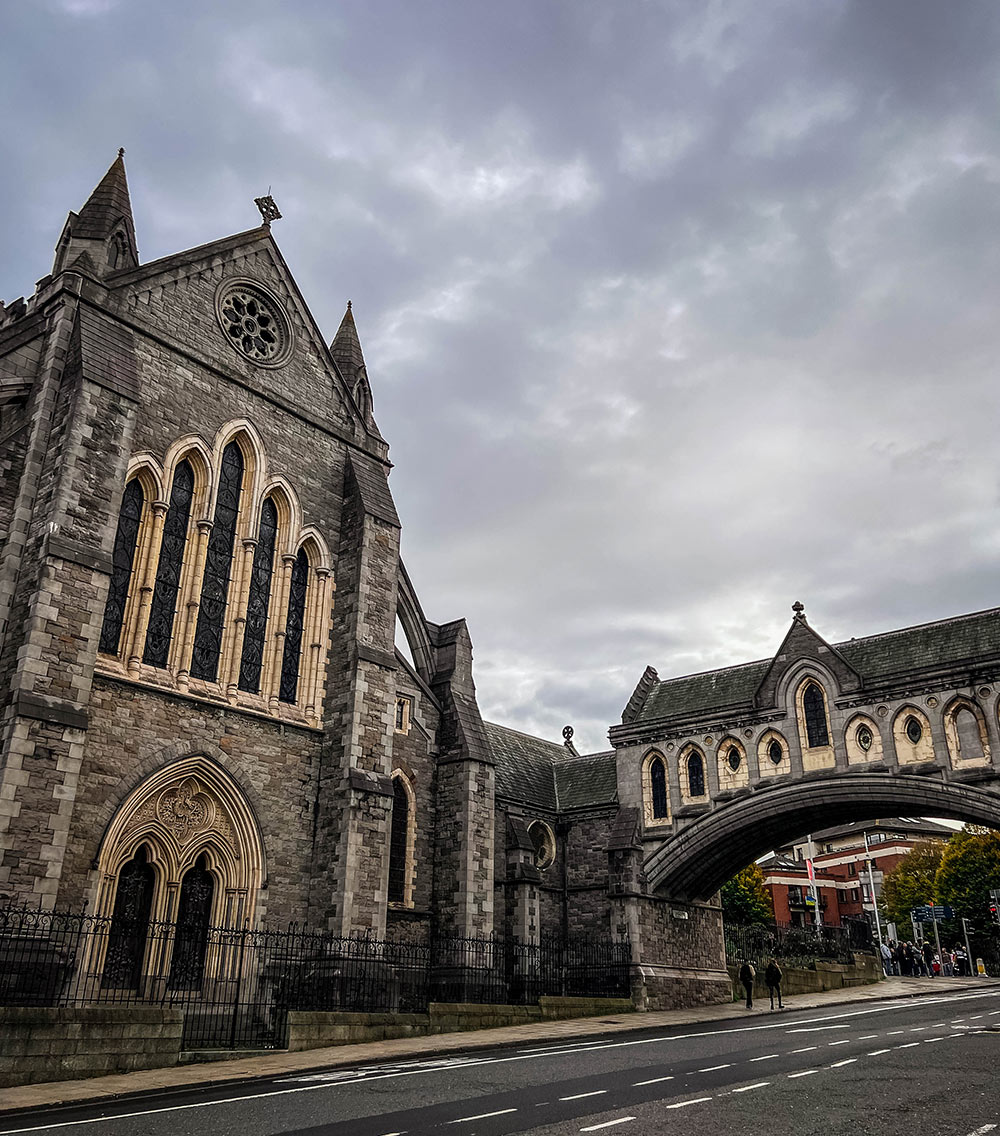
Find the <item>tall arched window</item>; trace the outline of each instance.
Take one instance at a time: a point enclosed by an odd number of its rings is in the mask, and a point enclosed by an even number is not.
[[[410,813],[409,799],[401,777],[397,776],[393,778],[393,804],[390,837],[388,888],[388,901],[394,903],[404,903],[406,899],[407,860]]]
[[[650,785],[652,805],[653,819],[665,819],[669,815],[666,771],[663,759],[658,756],[653,758],[650,765]]]
[[[218,494],[212,531],[209,539],[190,672],[193,677],[211,681],[216,681],[224,629],[234,545],[244,472],[244,461],[242,452],[237,442],[230,442],[223,452]]]
[[[144,492],[138,478],[133,478],[126,487],[122,498],[112,558],[112,572],[100,639],[99,648],[101,652],[115,656],[118,652],[128,595],[139,530],[144,506]]]
[[[309,559],[304,549],[299,549],[291,576],[286,622],[286,627],[279,694],[279,701],[295,704],[297,698],[303,631],[303,626],[309,571]]]
[[[194,473],[189,461],[180,462],[174,474],[168,510],[164,523],[144,649],[143,662],[154,667],[166,667],[177,605],[177,599],[194,491]]]
[[[705,796],[704,762],[700,753],[694,752],[689,757],[687,761],[688,789],[690,798]]]
[[[239,689],[253,693],[259,692],[270,599],[273,567],[278,521],[277,509],[273,500],[267,497],[261,507],[257,545],[255,549],[247,608],[239,682]]]
[[[141,980],[155,881],[155,874],[145,846],[141,846],[119,872],[102,980],[103,987],[138,989]]]
[[[829,745],[829,736],[827,726],[825,700],[822,690],[816,683],[810,682],[804,690],[802,703],[807,735],[807,743],[809,748],[821,747]]]
[[[168,983],[171,990],[200,989],[203,980],[215,881],[208,868],[206,855],[202,854],[193,866],[184,874],[181,885],[174,946]]]
[[[959,757],[963,760],[974,760],[983,758],[984,754],[983,742],[978,719],[973,711],[966,706],[957,711],[954,718],[954,724],[958,743]]]

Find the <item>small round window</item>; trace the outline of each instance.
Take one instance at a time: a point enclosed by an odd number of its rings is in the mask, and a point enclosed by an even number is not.
[[[551,866],[555,859],[556,850],[554,833],[548,825],[540,821],[534,821],[528,827],[528,832],[534,848],[534,858],[535,866],[540,869],[545,869]]]
[[[217,294],[216,303],[217,316],[225,336],[235,350],[251,361],[266,366],[279,366],[287,360],[292,344],[291,328],[278,300],[260,287],[247,281],[230,281],[223,282]]]
[[[918,744],[922,737],[923,730],[919,721],[914,717],[910,715],[905,724],[905,734],[909,741],[914,745]]]
[[[866,752],[870,750],[874,741],[874,737],[870,728],[866,725],[860,725],[857,730],[856,735],[856,740],[860,749]]]
[[[774,739],[770,743],[768,747],[768,756],[773,765],[780,765],[784,757],[784,753],[783,748],[778,740]]]
[[[728,751],[727,756],[727,762],[729,767],[734,773],[739,770],[741,763],[741,754],[739,750],[736,746],[731,746]]]

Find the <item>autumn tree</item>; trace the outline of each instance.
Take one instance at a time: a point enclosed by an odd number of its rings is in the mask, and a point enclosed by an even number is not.
[[[910,926],[910,910],[928,903],[936,898],[936,876],[941,863],[945,845],[939,841],[928,840],[917,843],[884,878],[882,888],[882,898],[889,921],[895,922],[901,933]]]
[[[731,923],[764,923],[773,921],[774,916],[771,896],[766,886],[763,872],[757,864],[753,864],[742,870],[721,888],[721,899],[723,919]]]
[[[957,917],[967,916],[977,929],[987,930],[991,925],[988,909],[990,888],[1000,888],[1000,832],[971,829],[967,827],[950,838],[944,849],[936,875],[936,894],[938,901],[951,905]]]

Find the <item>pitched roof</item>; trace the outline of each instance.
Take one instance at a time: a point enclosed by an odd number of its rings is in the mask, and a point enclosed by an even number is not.
[[[571,755],[563,744],[547,741],[494,723],[483,722],[496,764],[496,797],[555,811],[614,804],[617,800],[616,754],[612,751],[586,755]]]
[[[617,803],[617,776],[616,755],[613,750],[590,755],[578,756],[563,756],[555,765],[556,796],[560,811],[577,808]]]
[[[347,308],[339,328],[330,346],[330,350],[342,373],[352,386],[359,370],[366,367],[353,315],[351,301],[348,301]]]
[[[120,219],[123,223],[132,249],[136,250],[135,234],[129,193],[122,151],[118,155],[79,213],[73,225],[73,236],[85,239],[106,239]]]
[[[1000,662],[1000,607],[831,645],[861,676],[866,687],[916,671],[941,669],[960,665],[968,660]],[[661,718],[695,716],[699,714],[751,706],[756,691],[771,667],[773,660],[768,659],[661,681],[653,686],[634,722],[646,722]]]

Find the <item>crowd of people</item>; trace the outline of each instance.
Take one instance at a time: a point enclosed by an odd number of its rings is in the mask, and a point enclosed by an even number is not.
[[[914,945],[911,941],[902,942],[890,941],[881,945],[883,966],[886,976],[918,977],[967,977],[973,974],[967,951],[961,945],[953,949],[942,948],[940,956],[929,942]]]

